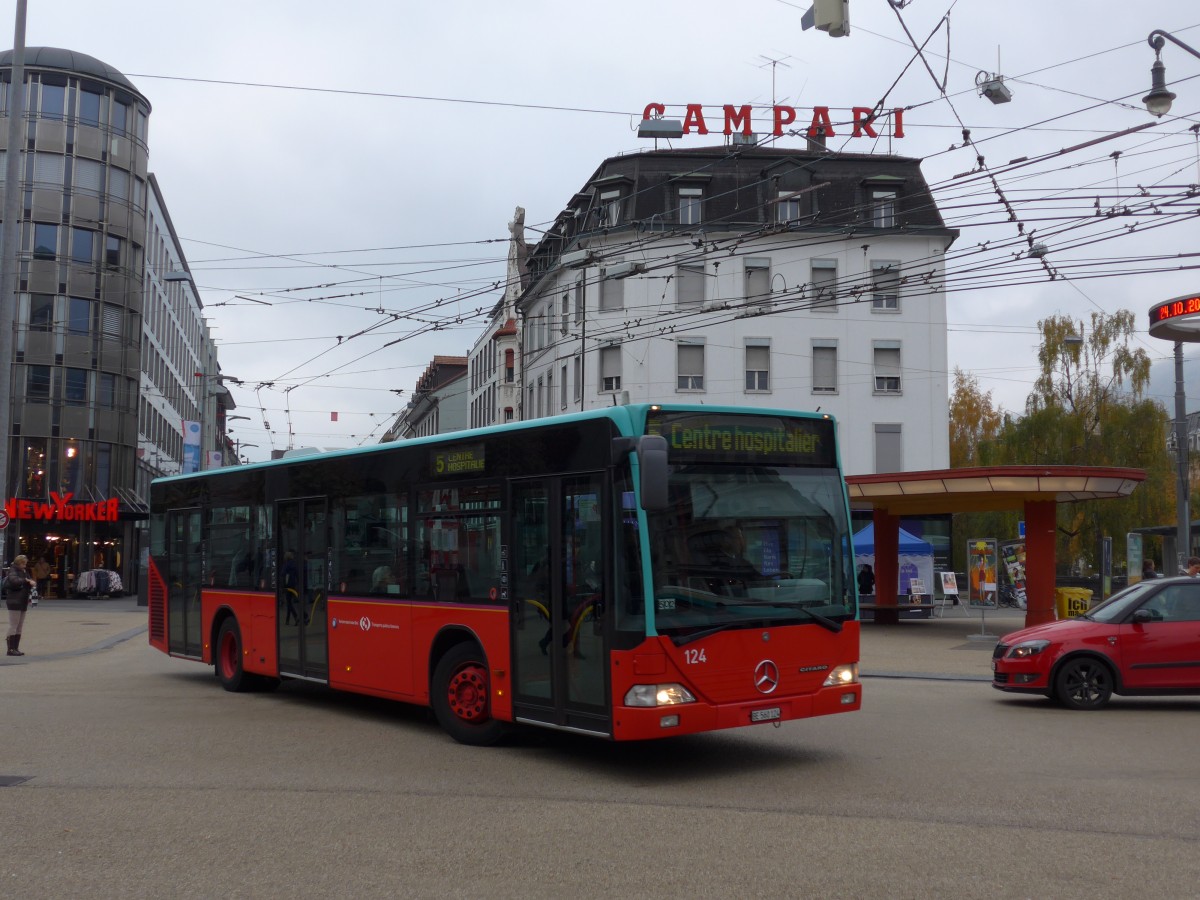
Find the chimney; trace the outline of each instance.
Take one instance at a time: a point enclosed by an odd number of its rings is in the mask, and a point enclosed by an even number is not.
[[[823,152],[827,152],[826,141],[826,135],[824,126],[818,125],[816,129],[816,136],[811,135],[807,138],[808,144],[809,151]]]

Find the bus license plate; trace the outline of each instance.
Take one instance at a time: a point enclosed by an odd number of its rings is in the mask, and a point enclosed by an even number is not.
[[[750,722],[759,722],[775,720],[779,719],[781,715],[781,709],[777,707],[772,708],[752,710],[750,714]]]

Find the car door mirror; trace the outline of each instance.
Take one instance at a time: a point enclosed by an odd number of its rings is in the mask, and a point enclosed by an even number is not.
[[[1144,624],[1155,620],[1155,617],[1152,611],[1148,609],[1143,608],[1135,610],[1132,617],[1132,621],[1136,624]]]

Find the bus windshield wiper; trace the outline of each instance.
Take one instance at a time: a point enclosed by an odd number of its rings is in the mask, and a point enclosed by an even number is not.
[[[771,606],[784,608],[805,613],[823,627],[834,633],[839,633],[842,629],[842,623],[814,611],[796,602],[778,601],[746,601],[733,604],[742,607],[756,607]]]
[[[681,646],[733,628],[760,627],[770,627],[785,624],[773,619],[754,619],[752,620],[732,621],[724,623],[683,636],[672,636],[672,640],[676,646]],[[771,606],[782,607],[805,613],[819,625],[833,633],[840,633],[843,629],[843,623],[825,616],[812,610],[796,604],[760,602],[749,602],[736,605],[743,606]]]
[[[676,646],[681,646],[707,637],[723,631],[737,628],[758,627],[768,627],[774,623],[770,620],[762,619],[760,620],[749,620],[731,621],[682,636],[671,636],[671,639]]]

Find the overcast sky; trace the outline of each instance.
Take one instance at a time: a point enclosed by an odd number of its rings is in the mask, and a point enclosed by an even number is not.
[[[414,3],[401,0],[211,0],[207,2],[28,0],[27,46],[58,46],[90,54],[125,73],[151,102],[149,157],[202,295],[224,371],[247,385],[232,388],[241,419],[231,429],[253,460],[290,445],[337,447],[376,441],[434,354],[465,355],[499,294],[486,288],[503,278],[508,220],[523,205],[531,243],[607,156],[651,147],[633,133],[644,106],[657,100],[682,117],[682,104],[786,103],[800,108],[798,125],[815,105],[905,107],[906,135],[890,151],[920,159],[949,225],[963,230],[950,254],[949,357],[1007,409],[1019,411],[1036,376],[1037,320],[1056,312],[1086,319],[1093,311],[1133,310],[1152,359],[1167,361],[1172,346],[1144,334],[1151,303],[1198,289],[1190,258],[1161,259],[1200,250],[1200,223],[1170,213],[1197,208],[1183,193],[1200,179],[1200,60],[1169,43],[1162,54],[1177,101],[1171,115],[1143,131],[1041,161],[1048,154],[1151,122],[1142,104],[1154,55],[1145,38],[1156,27],[1200,47],[1200,6],[1193,0],[1007,0],[909,0],[898,16],[886,0],[851,0],[851,35],[836,39],[800,27],[807,0]],[[979,72],[1004,74],[1013,101],[995,106],[975,91]],[[1019,224],[1047,244],[1045,264],[1021,256]],[[837,137],[832,148],[887,153],[888,142]],[[14,5],[0,2],[0,31],[10,47]],[[920,42],[950,13],[917,61],[905,28]],[[677,148],[718,144],[720,134],[675,141]],[[803,146],[803,138],[787,137],[775,146]],[[965,125],[975,145],[962,147]]]

